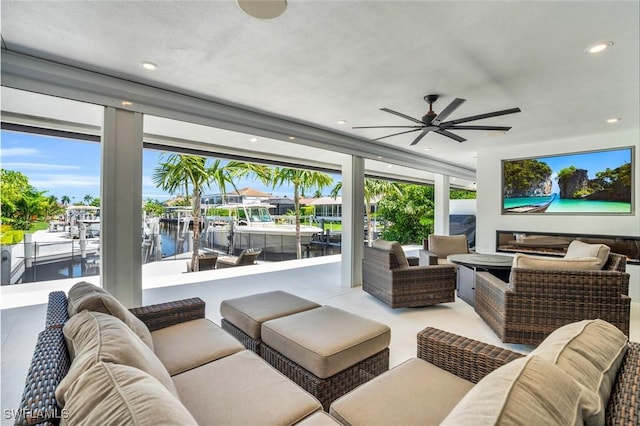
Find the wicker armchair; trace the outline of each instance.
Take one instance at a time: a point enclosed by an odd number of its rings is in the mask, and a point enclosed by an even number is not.
[[[388,242],[377,240],[372,247],[364,247],[363,270],[363,290],[393,308],[404,307],[419,307],[455,301],[456,273],[455,265],[411,266],[404,254],[400,245],[396,242]]]
[[[538,344],[553,331],[563,325],[581,320],[600,318],[615,325],[628,336],[630,316],[630,300],[628,296],[629,274],[625,272],[626,266],[626,257],[611,252],[602,270],[549,270],[513,268],[509,284],[487,272],[478,272],[476,277],[475,300],[474,309],[504,343]]]
[[[421,263],[430,265],[447,264],[451,264],[447,259],[447,255],[469,253],[467,236],[463,235],[442,235],[430,234],[427,239],[423,239],[423,250],[420,251],[420,255]]]

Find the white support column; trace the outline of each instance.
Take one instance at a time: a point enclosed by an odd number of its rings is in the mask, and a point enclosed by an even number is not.
[[[364,158],[352,155],[342,166],[342,228],[341,251],[341,285],[348,287],[354,287],[362,285],[362,266],[364,235]]]
[[[434,233],[440,235],[449,235],[449,200],[450,194],[449,175],[435,174],[434,185],[435,192],[434,197],[435,208],[434,215]]]
[[[142,190],[143,114],[106,106],[105,111],[102,138],[101,187],[101,283],[103,288],[111,293],[127,307],[140,306],[142,302],[142,260],[141,247],[142,229],[141,224]]]

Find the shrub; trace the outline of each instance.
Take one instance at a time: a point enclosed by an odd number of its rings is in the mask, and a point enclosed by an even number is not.
[[[22,241],[24,237],[24,231],[20,230],[13,230],[5,231],[3,230],[1,238],[1,245],[9,245],[16,244]]]

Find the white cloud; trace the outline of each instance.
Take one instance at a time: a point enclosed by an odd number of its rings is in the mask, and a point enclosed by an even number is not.
[[[0,149],[0,156],[4,157],[19,156],[41,156],[41,152],[37,149],[33,148],[24,148],[18,147],[16,148],[4,148]]]
[[[30,178],[29,183],[36,188],[52,189],[57,190],[61,188],[87,188],[92,187],[99,188],[100,182],[99,176],[76,175],[70,174],[53,174],[49,175],[40,175],[36,177]]]
[[[81,166],[73,165],[65,165],[46,163],[19,162],[3,162],[2,164],[3,168],[8,169],[21,169],[50,170],[60,170],[77,169],[81,169]]]

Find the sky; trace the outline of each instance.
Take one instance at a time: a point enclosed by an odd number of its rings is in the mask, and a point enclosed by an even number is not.
[[[47,191],[45,195],[55,195],[59,200],[65,195],[69,197],[73,203],[83,201],[86,195],[96,198],[100,197],[100,143],[86,142],[32,134],[7,131],[2,130],[1,134],[0,155],[0,165],[3,169],[21,172],[28,177],[30,184],[40,191]],[[143,200],[149,198],[164,201],[174,196],[159,189],[153,184],[151,176],[161,157],[162,152],[145,149],[143,153]],[[259,181],[246,178],[236,182],[237,189],[249,187],[280,197],[285,196],[292,197],[293,191],[290,186],[282,186],[274,189],[264,185]],[[204,189],[203,194],[218,193],[218,188]],[[335,184],[340,180],[340,176],[333,176]],[[328,193],[328,188],[322,192]],[[232,191],[231,187],[226,191]]]
[[[552,192],[559,193],[559,188],[556,178],[559,171],[572,165],[579,169],[583,169],[587,170],[589,179],[595,178],[597,172],[603,171],[608,168],[613,169],[631,162],[631,147],[624,149],[619,149],[608,151],[599,151],[535,158],[549,165],[552,170]]]

